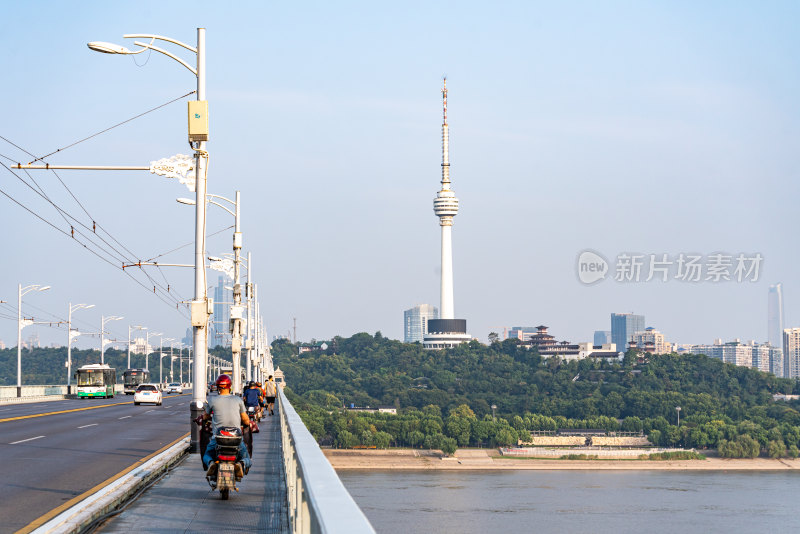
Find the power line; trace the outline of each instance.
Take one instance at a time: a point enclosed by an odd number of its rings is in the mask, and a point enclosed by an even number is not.
[[[43,156],[35,157],[35,159],[28,163],[29,165],[41,160],[72,147],[85,141],[107,132],[111,130],[161,108],[196,93],[196,89],[183,95],[142,113],[86,137],[49,153]],[[3,138],[5,140],[10,143],[11,142]],[[26,152],[24,149],[20,149]]]
[[[116,266],[113,262],[103,257],[97,252],[92,250],[85,244],[80,242],[75,236],[76,232],[103,253],[121,263],[135,263],[136,261],[127,257],[102,237],[97,235],[94,227],[91,229],[79,220],[54,203],[43,191],[39,191],[28,183],[4,164],[0,163],[5,168],[10,172],[19,180],[39,196],[44,199],[54,207],[70,226],[70,233],[68,234],[29,209],[25,208],[29,212],[33,213],[39,218],[60,231],[71,237],[77,241],[88,250],[111,265]],[[143,271],[143,275],[153,284],[154,293],[158,287],[164,295],[174,299],[176,304],[180,301],[171,296],[169,285],[166,287],[155,281],[148,273]],[[98,244],[93,242],[91,236],[95,236],[109,247],[116,254],[113,254]],[[67,219],[67,217],[75,222],[75,224],[91,232],[89,235],[76,228]],[[24,207],[21,203],[15,200],[3,191],[4,195],[13,200],[19,205]],[[36,181],[31,177],[31,180],[41,189]],[[97,225],[93,221],[93,226]],[[132,277],[130,273],[125,273]]]

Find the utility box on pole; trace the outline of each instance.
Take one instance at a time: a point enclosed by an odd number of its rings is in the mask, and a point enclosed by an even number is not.
[[[189,142],[208,141],[209,135],[208,110],[208,102],[204,100],[190,100],[188,103],[188,124]]]

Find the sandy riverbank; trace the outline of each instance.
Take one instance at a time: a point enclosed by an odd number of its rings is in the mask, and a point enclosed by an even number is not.
[[[373,450],[352,450],[324,449],[325,455],[336,470],[353,470],[357,469],[374,470],[701,470],[734,471],[772,471],[800,469],[800,459],[731,459],[709,458],[702,460],[663,461],[611,459],[595,460],[573,460],[520,458],[500,457],[497,449],[458,449],[453,457],[444,458],[436,451],[405,449]]]

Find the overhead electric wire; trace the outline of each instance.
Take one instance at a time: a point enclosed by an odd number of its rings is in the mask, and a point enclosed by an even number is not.
[[[146,260],[147,262],[151,262],[156,259],[167,255],[177,251],[188,246],[194,245],[194,241],[192,241],[187,243],[163,253],[155,256]],[[206,238],[212,237],[218,234],[235,227],[235,225],[230,225],[215,232],[206,236]]]
[[[24,152],[32,157],[36,157],[35,155],[6,138],[1,135],[0,134],[0,138],[23,152]]]
[[[117,268],[113,261],[121,262],[124,273],[150,293],[150,288],[125,269],[125,263],[132,264],[140,263],[138,256],[134,253],[94,219],[90,213],[55,170],[50,169],[75,202],[79,205],[88,218],[92,220],[92,229],[53,201],[35,179],[26,170],[26,174],[35,187],[33,186],[4,164],[0,164],[20,181],[52,206],[70,227],[69,233],[62,229],[13,197],[6,190],[0,189],[1,194],[57,231],[71,238],[101,260]],[[39,157],[5,137],[0,138],[14,147],[34,158],[31,164],[63,151],[191,95],[197,91],[190,92],[102,130],[49,153]],[[174,291],[167,277],[159,267],[159,271],[166,284],[165,288],[139,265],[142,274],[153,284],[152,290],[158,299],[171,306],[174,304],[178,312],[185,316],[186,312],[179,307],[184,299]],[[110,239],[125,251],[125,254],[97,233],[97,228],[107,235]],[[13,158],[0,154],[5,159],[15,163]],[[86,242],[82,241],[75,236],[76,231]],[[95,238],[101,241],[106,247],[94,241]],[[88,234],[83,232],[75,226],[84,228]],[[154,259],[170,253],[168,252],[157,256]],[[184,245],[172,251],[182,249]]]
[[[51,204],[59,213],[64,218],[66,223],[70,224],[72,237],[74,238],[75,227],[65,218],[68,217],[84,228],[89,231],[89,227],[68,213],[53,202],[30,174],[26,172],[27,175],[36,186],[36,189],[24,180],[11,169],[0,163],[24,184],[41,197]],[[96,229],[97,223],[93,220],[93,227],[89,236],[79,230],[78,233],[84,237],[96,247],[102,250],[101,246],[93,242],[91,235],[95,236],[102,241],[116,253],[117,257],[107,251],[102,251],[117,261],[123,263],[136,263],[136,259],[128,258],[101,236],[97,235]],[[143,271],[144,276],[154,285],[154,291],[159,286],[163,293],[171,297],[170,292],[170,285],[167,280],[167,287],[162,286],[151,277],[147,272]],[[136,256],[106,230],[102,230],[113,240],[118,243],[135,258]],[[173,297],[176,306],[183,300],[179,294],[177,298]],[[56,175],[65,187],[77,202],[77,200],[63,181]],[[82,205],[80,205],[89,218],[94,219]]]
[[[168,105],[196,93],[196,89],[183,95],[128,119],[72,143],[42,156],[36,158],[29,163],[29,165],[72,147],[85,141],[107,132],[117,127],[132,121],[145,115]],[[10,143],[11,142],[4,138],[3,139]],[[24,149],[20,149],[26,152]]]
[[[104,253],[120,263],[136,263],[136,260],[128,258],[104,239],[102,236],[97,236],[96,232],[92,231],[89,227],[54,203],[43,191],[39,191],[24,180],[11,169],[1,162],[0,165],[10,172],[35,193],[44,199],[53,206],[71,227],[71,232],[68,233],[58,228],[52,223],[43,218],[14,199],[7,193],[0,188],[0,192],[16,203],[48,224],[66,235],[74,239],[88,250],[111,265],[117,267],[113,262],[108,259],[103,257],[84,243],[74,237],[75,232],[82,236],[94,246],[101,250]],[[174,304],[180,304],[180,299],[170,296],[170,290],[166,288],[156,281],[147,273],[143,271],[144,276],[154,285],[154,293],[156,287],[160,287],[162,293],[168,296],[174,300]],[[113,250],[116,254],[116,256],[103,248],[93,241],[91,236],[95,236]],[[66,219],[67,217],[75,222],[75,224],[84,228],[88,231],[91,231],[89,235],[76,228]],[[32,181],[39,187],[37,182],[31,178]],[[141,285],[149,290],[145,285],[138,281]],[[126,272],[127,275],[133,278],[131,274]]]
[[[72,238],[72,236],[67,232],[59,228],[49,221],[45,219],[12,197],[1,188],[0,189],[0,194],[1,194],[46,224],[65,236]],[[85,244],[77,240],[74,240],[91,253],[103,261],[115,268],[120,268],[117,265],[105,258]],[[142,282],[134,277],[126,270],[122,269],[123,272],[138,284],[150,292],[150,288]],[[155,292],[154,293],[158,299],[171,307],[174,304],[180,304],[179,301],[174,302],[169,302]],[[187,314],[178,308],[179,313],[188,317]]]

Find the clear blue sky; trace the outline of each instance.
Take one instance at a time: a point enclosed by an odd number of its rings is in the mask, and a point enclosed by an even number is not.
[[[441,75],[448,74],[452,185],[462,204],[453,232],[456,316],[467,318],[470,333],[483,339],[499,326],[548,324],[556,338],[586,342],[596,329],[608,329],[610,312],[636,311],[673,341],[698,344],[718,338],[766,339],[767,285],[783,282],[788,326],[800,325],[796,236],[800,129],[797,2],[451,2],[180,3],[16,2],[4,8],[0,134],[34,154],[44,154],[194,89],[194,76],[164,56],[141,54],[136,59],[92,53],[84,44],[92,39],[123,43],[122,33],[155,33],[194,43],[196,26],[207,27],[208,87],[211,123],[209,191],[227,196],[242,190],[245,250],[250,250],[269,334],[285,334],[296,316],[301,340],[376,331],[400,339],[403,310],[417,303],[438,304],[439,228],[431,207],[440,179]],[[52,291],[29,295],[24,302],[63,318],[69,301],[96,303],[95,309],[78,312],[79,328],[96,329],[101,314],[126,316],[110,330],[125,339],[128,324],[140,324],[182,338],[188,321],[121,273],[0,196],[3,261],[0,267],[0,299],[15,303],[17,284],[50,283]],[[95,220],[143,260],[193,240],[193,212],[173,200],[189,193],[177,183],[145,173],[63,172],[59,174]],[[618,253],[761,253],[765,260],[757,283],[658,283],[581,285],[575,274],[576,255],[588,247],[613,260]],[[50,158],[50,163],[136,165],[186,151],[185,103],[178,102]],[[0,188],[64,229],[64,220],[3,168]],[[31,174],[55,201],[86,222],[88,218],[52,174]],[[180,297],[192,296],[192,271],[172,268],[163,274]],[[210,207],[208,232],[230,225],[230,215]],[[16,321],[0,318],[0,340],[15,346]],[[31,326],[45,343],[64,341],[65,330]],[[231,235],[225,232],[209,240],[210,255],[229,251]],[[0,155],[28,162],[19,150],[0,140]],[[191,246],[161,259],[190,264]],[[49,314],[23,306],[25,314],[49,321]]]

